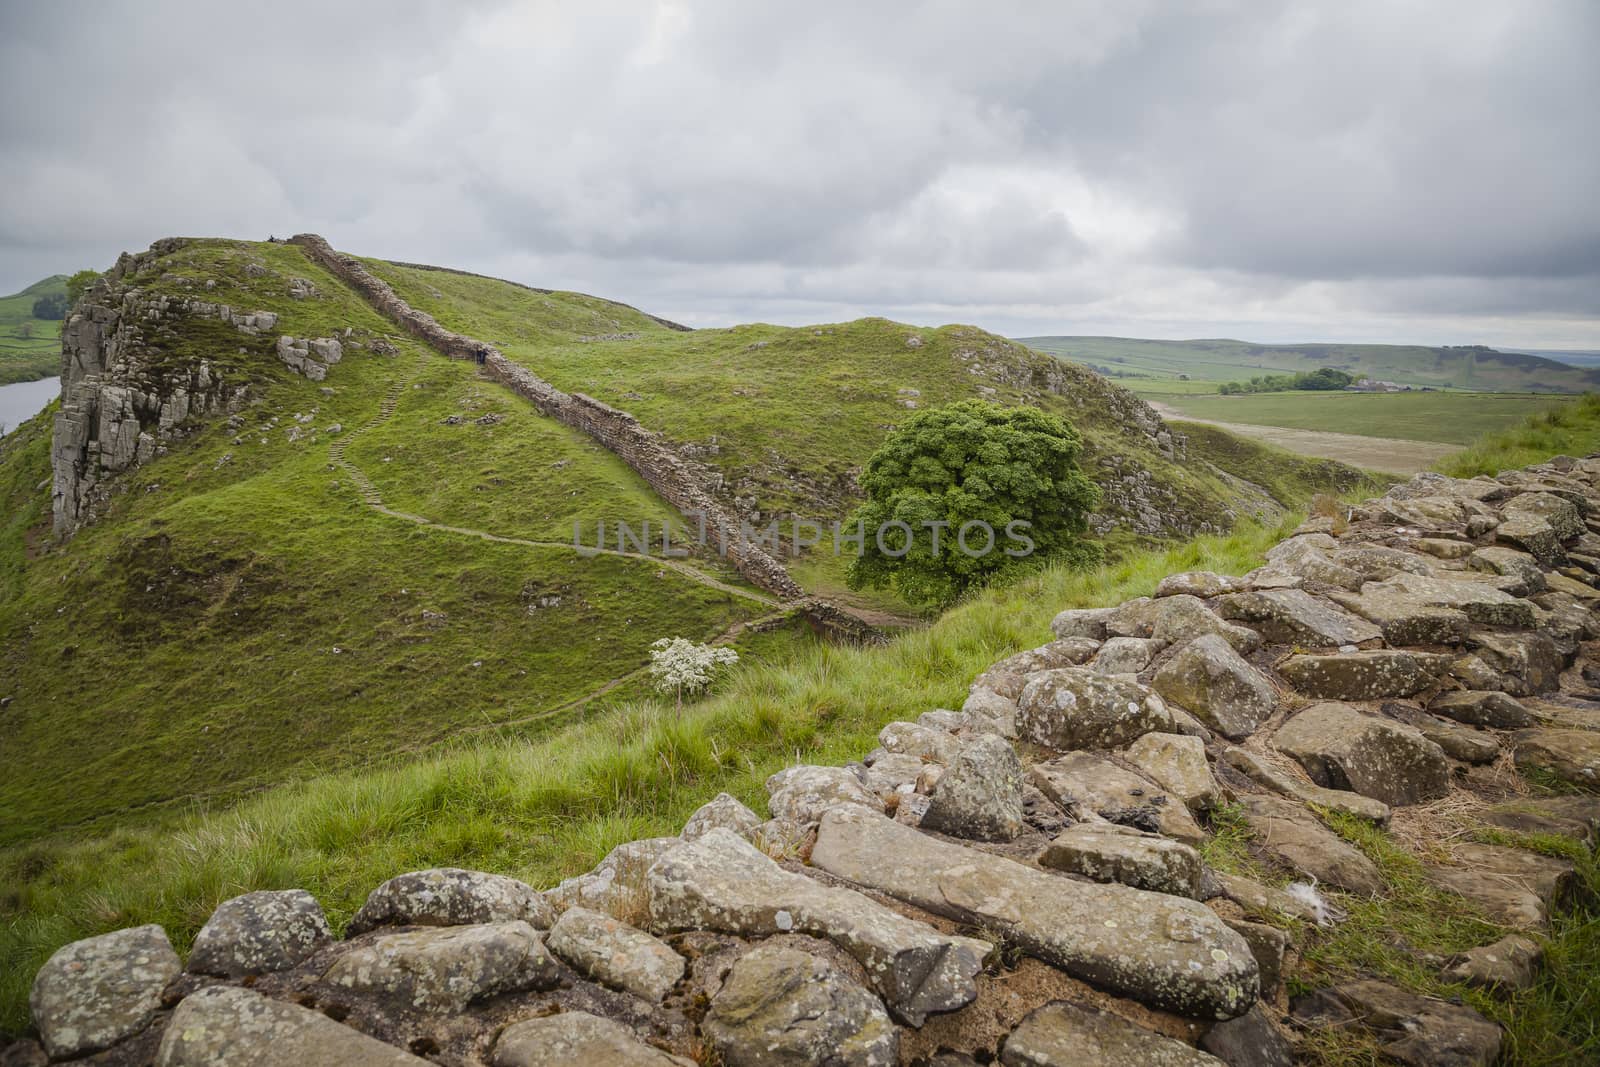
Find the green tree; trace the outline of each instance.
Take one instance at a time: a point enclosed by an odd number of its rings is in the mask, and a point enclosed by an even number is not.
[[[86,269],[76,272],[66,280],[68,308],[76,305],[86,290],[100,277],[100,272]]]
[[[863,535],[861,553],[851,564],[846,575],[852,588],[891,586],[910,603],[930,607],[947,606],[975,584],[1029,568],[1048,558],[1086,562],[1100,558],[1099,544],[1084,540],[1088,516],[1099,500],[1098,488],[1079,470],[1080,437],[1066,420],[1034,408],[1003,408],[983,401],[969,400],[918,413],[889,435],[867,462],[860,484],[869,499],[851,519],[852,532],[858,522]]]
[[[66,297],[59,293],[50,293],[36,299],[31,307],[32,316],[37,319],[46,320],[59,320],[64,318],[68,305]]]

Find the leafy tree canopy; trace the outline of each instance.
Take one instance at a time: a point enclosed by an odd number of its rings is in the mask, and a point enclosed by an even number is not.
[[[1066,420],[1035,408],[1003,408],[983,401],[969,400],[915,414],[889,436],[868,461],[860,482],[869,500],[852,516],[851,529],[859,520],[863,533],[861,553],[849,566],[848,579],[853,588],[891,586],[910,603],[931,607],[947,606],[973,585],[1036,565],[1046,558],[1099,559],[1099,545],[1084,540],[1088,516],[1098,501],[1098,489],[1078,468],[1081,438]]]
[[[100,273],[93,270],[86,269],[76,272],[66,280],[68,307],[75,306],[85,291],[100,277]]]

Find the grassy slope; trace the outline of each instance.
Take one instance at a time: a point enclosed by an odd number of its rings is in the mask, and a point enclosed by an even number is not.
[[[403,756],[461,731],[550,712],[642,664],[650,640],[673,633],[705,639],[765,609],[646,562],[497,543],[418,527],[365,509],[348,478],[329,469],[330,434],[291,443],[292,413],[315,414],[309,426],[355,428],[374,414],[389,383],[414,373],[393,420],[349,450],[383,485],[389,451],[426,473],[510,467],[521,512],[508,506],[504,528],[473,506],[471,478],[425,501],[431,518],[512,535],[546,533],[570,542],[570,523],[545,522],[592,493],[608,507],[649,514],[661,506],[639,479],[580,435],[531,416],[520,400],[404,340],[398,357],[352,348],[325,383],[332,395],[255,352],[228,356],[235,372],[255,377],[262,402],[244,413],[240,432],[216,423],[127,478],[111,517],[80,532],[65,548],[28,560],[24,534],[48,518],[47,416],[6,438],[0,457],[7,523],[0,531],[0,693],[14,699],[5,713],[7,749],[29,754],[0,776],[0,839],[11,840],[123,809],[195,796],[219,799],[332,767]],[[289,333],[322,337],[345,325],[382,332],[388,325],[291,247],[215,242],[187,250],[164,266],[171,275],[229,279],[207,298],[279,310]],[[248,279],[238,272],[247,258],[315,281],[324,298],[299,304],[281,296],[284,278]],[[492,410],[507,414],[499,425],[438,426],[442,413]],[[561,605],[529,612],[531,599],[559,595]]]
[[[1104,367],[1114,373],[1173,380],[1181,373],[1202,381],[1244,380],[1265,373],[1311,371],[1328,365],[1361,376],[1425,386],[1494,392],[1580,392],[1600,386],[1600,371],[1574,368],[1544,358],[1516,353],[1417,346],[1344,344],[1260,345],[1226,339],[1172,341],[1101,337],[1054,337],[1021,338],[1033,348]]]
[[[1296,391],[1238,396],[1200,395],[1159,396],[1160,400],[1190,417],[1210,420],[1466,445],[1485,434],[1514,428],[1533,415],[1572,401],[1567,397],[1527,394],[1446,393],[1441,392],[1377,394]]]
[[[760,810],[765,776],[794,760],[843,761],[871,748],[880,725],[933,707],[958,705],[969,679],[999,657],[1047,638],[1049,618],[1061,608],[1115,603],[1150,591],[1166,573],[1203,566],[1235,574],[1252,567],[1293,522],[1274,529],[1246,527],[1231,536],[1135,554],[1093,572],[1046,571],[1011,587],[983,592],[929,626],[875,650],[814,646],[797,656],[748,657],[712,696],[676,719],[649,702],[604,711],[539,740],[504,739],[382,770],[330,776],[274,789],[224,812],[176,814],[162,827],[124,828],[87,840],[58,837],[0,851],[0,982],[0,1027],[24,1024],[29,977],[53,949],[66,941],[138,922],[161,922],[184,946],[221,900],[247,889],[301,886],[313,891],[342,926],[373,885],[398,871],[440,863],[485,867],[543,884],[585,869],[621,840],[675,832],[692,809],[724,788]],[[1583,911],[1559,920],[1550,949],[1552,965],[1536,987],[1508,1005],[1474,1000],[1510,1027],[1511,1046],[1524,1064],[1574,1063],[1594,1036],[1584,1014],[1595,1001],[1593,950],[1600,937],[1600,921]],[[1420,948],[1453,945],[1460,937],[1461,903],[1418,894],[1408,881],[1397,898],[1402,912],[1365,907],[1311,958],[1331,976],[1362,966],[1416,986],[1420,980],[1394,949],[1391,929],[1403,930]],[[1587,401],[1565,409],[1566,420],[1536,429],[1542,455],[1583,452],[1600,444],[1600,404]],[[1510,466],[1535,461],[1533,435],[1487,443],[1475,461]],[[1240,833],[1223,832],[1207,852],[1222,867],[1246,862]],[[1398,881],[1407,874],[1380,841],[1361,839]],[[1327,1062],[1371,1062],[1360,1049],[1332,1047]]]
[[[842,518],[855,503],[850,488],[853,473],[907,411],[907,400],[926,408],[977,395],[984,385],[1000,403],[1034,403],[1069,417],[1085,437],[1088,469],[1098,470],[1102,458],[1130,459],[1177,495],[1170,512],[1179,522],[1215,518],[1218,502],[1238,503],[1240,493],[1200,465],[1168,462],[1143,438],[1125,432],[1104,381],[1069,366],[1073,395],[1055,396],[1032,380],[1001,382],[973,371],[1019,359],[1049,364],[971,326],[919,328],[877,319],[801,328],[754,325],[688,332],[667,330],[635,311],[579,294],[534,292],[489,279],[408,268],[374,260],[367,262],[406,298],[452,328],[499,343],[507,354],[567,391],[583,392],[625,409],[675,442],[691,446],[764,513]],[[795,570],[814,590],[838,587],[837,561],[814,555]],[[1292,468],[1305,485],[1328,485],[1349,474],[1335,465],[1305,461]],[[583,337],[638,334],[623,340],[585,341]]]
[[[659,704],[642,702],[602,712],[544,739],[482,743],[389,770],[332,776],[273,790],[225,812],[180,817],[160,828],[124,828],[90,840],[50,839],[0,852],[0,953],[0,1025],[20,1025],[28,977],[52,948],[70,939],[136,922],[159,921],[185,945],[218,902],[246,888],[303,886],[320,897],[335,923],[344,923],[376,883],[399,871],[440,863],[489,868],[545,885],[586,868],[621,840],[676,831],[693,808],[724,788],[760,809],[765,776],[796,760],[845,761],[871,748],[882,724],[938,706],[959,706],[970,678],[1007,652],[1048,639],[1048,621],[1060,606],[1114,602],[1148,592],[1165,573],[1202,565],[1235,571],[1250,567],[1284,530],[1250,527],[1226,539],[1208,539],[1082,574],[1053,569],[1007,589],[985,593],[932,624],[875,650],[819,645],[763,663],[748,656],[712,697],[688,708],[679,720]]]
[[[34,319],[31,306],[39,297],[53,293],[66,294],[65,276],[58,275],[44,279],[13,295],[0,298],[0,384],[35,380],[56,375],[60,372],[60,355],[59,340],[61,321]]]

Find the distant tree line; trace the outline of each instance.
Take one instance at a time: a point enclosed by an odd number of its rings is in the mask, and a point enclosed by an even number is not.
[[[54,321],[63,320],[87,289],[100,276],[99,272],[86,269],[75,273],[66,280],[64,293],[48,293],[34,300],[31,311],[35,319]]]
[[[36,299],[32,306],[32,316],[37,319],[44,320],[60,320],[64,318],[69,306],[66,293],[50,293]]]
[[[1326,391],[1341,390],[1353,383],[1355,379],[1351,374],[1332,368],[1320,368],[1316,371],[1290,374],[1256,376],[1247,381],[1224,382],[1219,387],[1219,394],[1230,395],[1285,391]]]

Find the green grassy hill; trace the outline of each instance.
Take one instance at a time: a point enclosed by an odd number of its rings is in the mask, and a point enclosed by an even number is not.
[[[0,1029],[24,1026],[31,975],[53,950],[68,941],[143,922],[161,922],[183,949],[221,901],[248,889],[305,888],[320,900],[339,929],[376,884],[398,872],[435,864],[491,869],[543,886],[585,870],[620,842],[678,831],[692,810],[723,789],[761,810],[766,776],[795,761],[840,763],[871,747],[881,726],[937,706],[958,706],[972,677],[1003,656],[1049,639],[1049,620],[1061,607],[1110,605],[1150,592],[1166,574],[1200,568],[1243,574],[1300,521],[1292,515],[1270,526],[1245,525],[1232,535],[1126,554],[1091,572],[1049,568],[1013,586],[982,591],[931,624],[875,649],[819,644],[739,664],[715,694],[674,717],[659,700],[630,701],[540,736],[479,736],[441,752],[383,768],[328,775],[275,787],[224,810],[173,812],[164,822],[101,834],[59,835],[0,850]],[[1600,449],[1600,401],[1589,398],[1486,441],[1446,471],[1460,477]],[[1558,986],[1559,977],[1506,1004],[1495,1016],[1514,1028],[1518,1045],[1555,1048],[1547,1063],[1574,1062],[1568,1041],[1593,1043],[1587,1001]],[[1393,952],[1394,913],[1373,906],[1338,930],[1336,948],[1380,959],[1404,985],[1422,980],[1408,953]],[[1597,919],[1579,914],[1561,928],[1563,956],[1592,961]],[[1266,471],[1282,465],[1286,454],[1221,435],[1244,466]],[[1406,915],[1413,928],[1426,928],[1428,915]]]
[[[0,695],[12,698],[4,714],[6,773],[0,776],[0,838],[7,840],[149,806],[221,800],[329,767],[403,757],[446,740],[516,720],[535,733],[570,705],[641,666],[651,640],[676,633],[704,641],[771,610],[707,561],[704,581],[652,561],[606,556],[582,560],[571,547],[571,517],[581,505],[638,516],[663,515],[663,504],[626,466],[582,435],[538,416],[516,396],[396,335],[397,356],[353,347],[321,385],[302,379],[259,350],[233,354],[228,362],[253,380],[257,401],[231,422],[208,423],[166,455],[126,476],[108,514],[59,548],[48,548],[49,411],[0,444]],[[206,297],[283,314],[283,327],[298,336],[328,336],[349,326],[380,336],[395,329],[293,247],[207,241],[190,247],[136,281],[148,289],[185,293],[185,277],[218,282]],[[550,545],[493,541],[387,516],[364,505],[349,471],[330,463],[330,448],[343,441],[357,469],[400,470],[434,487],[425,499],[398,493],[392,503],[438,522]],[[321,295],[301,303],[280,295],[288,275],[311,279]],[[476,508],[478,490],[510,480],[504,508]],[[202,334],[171,345],[173,360],[211,352]],[[393,417],[372,425],[387,394],[399,398]]]
[[[825,521],[844,517],[858,502],[853,475],[887,432],[911,410],[980,395],[1004,404],[1034,404],[1068,417],[1085,437],[1087,468],[1100,472],[1129,468],[1146,471],[1168,536],[1227,528],[1233,516],[1258,510],[1264,500],[1238,485],[1227,454],[1168,458],[1137,422],[1154,416],[1130,395],[1076,364],[1052,360],[971,326],[916,327],[880,319],[794,328],[758,324],[689,331],[672,329],[632,309],[589,297],[532,290],[491,279],[367,260],[365,264],[407,300],[453,330],[487,340],[562,390],[581,392],[628,411],[691,456],[717,470],[747,510],[770,516],[792,512]],[[1290,467],[1300,489],[1350,478],[1349,469],[1306,459]],[[837,585],[831,558],[813,557],[798,570],[820,588]],[[1120,515],[1106,523],[1114,534],[1127,532]],[[1277,504],[1294,499],[1280,492]]]
[[[1327,366],[1361,376],[1426,387],[1487,392],[1582,392],[1600,387],[1600,369],[1574,367],[1536,355],[1498,351],[1480,346],[1437,347],[1369,344],[1314,344],[1264,345],[1226,339],[1160,340],[1086,336],[1050,336],[1019,339],[1030,347],[1094,366],[1131,388],[1150,387],[1168,391],[1181,374],[1196,383],[1244,380],[1267,373],[1308,372]]]
[[[0,444],[0,690],[7,770],[0,778],[0,843],[84,825],[160,819],[186,804],[222,804],[293,778],[374,763],[406,761],[440,745],[497,731],[530,737],[586,713],[588,703],[640,696],[648,643],[660,637],[733,638],[750,654],[785,654],[813,639],[799,626],[745,634],[738,627],[775,609],[712,554],[688,561],[581,555],[572,548],[573,522],[662,520],[671,510],[618,458],[462,364],[427,351],[292,245],[203,239],[166,251],[120,285],[279,314],[278,330],[302,338],[353,331],[345,358],[319,384],[294,375],[274,357],[273,336],[246,337],[215,319],[165,323],[157,332],[154,374],[208,360],[217,372],[251,383],[253,403],[229,419],[192,420],[192,434],[119,480],[104,515],[59,546],[49,539],[49,411]],[[454,328],[494,342],[554,383],[622,406],[720,472],[750,508],[841,518],[855,503],[852,473],[907,409],[979,394],[1064,412],[1087,436],[1090,468],[1125,506],[1159,510],[1158,534],[1226,529],[1239,515],[1274,515],[1315,488],[1353,486],[1361,476],[1337,464],[1284,458],[1274,463],[1200,437],[1187,458],[1169,459],[1127,417],[1152,418],[1143,405],[1084,370],[1036,355],[967,326],[919,329],[879,320],[803,329],[756,326],[688,333],[631,308],[582,294],[538,291],[461,273],[373,262],[404,296]],[[812,590],[839,593],[845,560],[826,552],[800,562],[795,571]],[[1107,520],[1114,545],[1137,539],[1119,520]],[[291,298],[290,279],[310,283],[310,298]],[[862,597],[865,606],[895,611],[892,599]]]
[[[0,385],[54,376],[60,372],[59,342],[61,321],[34,318],[32,311],[35,301],[44,296],[58,294],[64,299],[66,294],[65,275],[56,275],[44,279],[13,295],[0,298]]]

